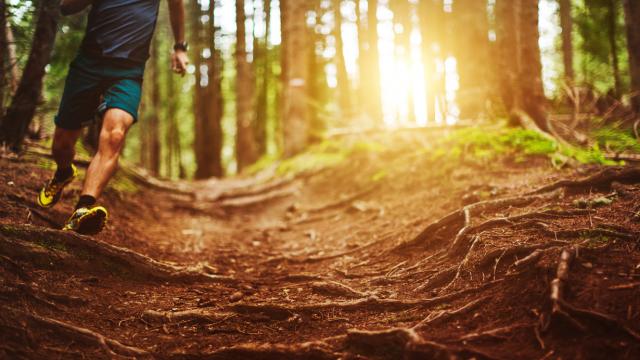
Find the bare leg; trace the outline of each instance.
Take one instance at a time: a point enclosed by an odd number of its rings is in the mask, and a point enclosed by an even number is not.
[[[70,167],[75,156],[75,145],[78,139],[81,134],[81,130],[69,130],[56,127],[52,147],[52,155],[59,169],[66,169]]]
[[[93,158],[87,171],[81,195],[89,195],[98,198],[107,184],[117,169],[118,160],[125,141],[126,134],[134,120],[130,114],[122,110],[113,108],[107,111],[104,118],[99,140],[98,152]]]

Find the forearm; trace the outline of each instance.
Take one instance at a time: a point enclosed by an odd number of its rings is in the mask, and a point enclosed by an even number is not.
[[[185,41],[185,13],[183,4],[183,0],[169,0],[168,3],[169,7],[170,19],[171,27],[174,35],[175,43],[181,43]]]
[[[83,10],[92,4],[94,0],[62,0],[60,6],[61,12],[64,16],[69,15],[75,14]]]

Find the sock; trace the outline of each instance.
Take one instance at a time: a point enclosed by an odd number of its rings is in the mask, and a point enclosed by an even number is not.
[[[73,174],[73,170],[71,166],[70,166],[66,168],[57,168],[56,173],[55,171],[54,179],[57,180],[61,181],[67,179]]]
[[[88,207],[94,205],[96,202],[96,198],[90,195],[81,195],[77,203],[75,208],[76,210],[83,207]]]

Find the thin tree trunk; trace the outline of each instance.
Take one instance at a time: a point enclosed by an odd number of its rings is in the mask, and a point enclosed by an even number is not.
[[[366,28],[364,22],[361,6],[363,0],[355,0],[356,18],[356,24],[358,40],[358,99],[357,105],[360,112],[364,111],[366,108],[366,99],[367,93],[365,77],[368,75],[367,66],[367,59],[368,55],[367,48]]]
[[[248,166],[254,163],[257,159],[257,154],[252,122],[253,114],[252,78],[250,65],[247,59],[245,26],[246,26],[245,4],[244,0],[236,0],[236,23],[237,27],[236,50],[235,56],[236,62],[236,124],[237,128],[236,133],[236,158],[239,173]]]
[[[159,175],[160,167],[160,134],[159,127],[160,97],[159,70],[158,57],[158,50],[159,42],[155,36],[151,50],[151,76],[149,76],[151,81],[151,115],[148,119],[149,153],[149,160],[148,169],[152,175],[157,176]]]
[[[207,136],[205,132],[204,123],[207,119],[202,105],[203,101],[202,75],[201,71],[203,63],[201,54],[202,52],[202,26],[200,21],[201,15],[201,9],[197,0],[190,0],[191,37],[192,55],[195,68],[195,82],[193,96],[194,132],[194,150],[197,168],[195,174],[195,179],[204,179],[212,176],[210,169],[210,165],[207,161],[207,150],[206,146]]]
[[[435,49],[441,48],[443,44],[443,35],[444,31],[443,26],[443,5],[441,0],[420,0],[419,5],[419,14],[421,41],[422,61],[425,80],[427,121],[435,121],[436,117],[436,104],[438,98],[444,99],[444,92],[438,85],[439,79],[443,76],[437,72],[436,58],[443,55],[441,51],[439,52]]]
[[[405,66],[409,68],[411,65],[411,52],[412,48],[411,43],[411,33],[413,25],[411,17],[411,4],[405,0],[392,0],[389,4],[392,11],[395,25],[400,25],[402,28],[402,32],[396,32],[396,40],[395,49],[397,57],[405,61],[404,67]],[[408,122],[413,123],[416,121],[414,100],[413,95],[414,82],[416,79],[409,77],[407,86],[407,104],[403,104],[407,106]]]
[[[619,66],[619,61],[618,48],[616,40],[617,36],[617,11],[616,0],[608,0],[608,6],[609,10],[607,14],[609,42],[611,51],[612,69],[614,77],[615,95],[616,99],[620,97],[622,93],[622,88],[620,71]]]
[[[572,5],[571,0],[559,0],[560,21],[562,32],[562,49],[564,68],[565,79],[570,85],[573,81],[575,76],[573,64],[573,35],[572,37],[573,28]]]
[[[382,101],[380,73],[379,53],[378,44],[378,19],[377,14],[378,4],[378,0],[368,0],[367,19],[367,40],[369,47],[367,54],[368,62],[368,66],[366,78],[368,79],[366,88],[367,90],[367,108],[370,116],[375,123],[382,124],[383,120]]]
[[[282,97],[283,107],[283,153],[284,157],[290,157],[300,152],[308,145],[310,124],[309,119],[309,100],[307,92],[309,79],[308,66],[302,59],[307,59],[309,50],[306,27],[306,11],[308,5],[306,1],[288,0],[281,0],[285,17],[283,30],[284,52],[283,56],[286,60],[283,70],[285,72]]]
[[[29,57],[20,82],[9,108],[0,125],[0,142],[8,145],[15,151],[19,150],[23,141],[24,137],[36,111],[37,102],[41,93],[46,66],[49,62],[55,39],[59,14],[59,2],[55,0],[42,0],[39,4],[36,28]]]
[[[5,30],[7,26],[7,19],[6,4],[5,0],[0,0],[0,69],[0,120],[3,117],[5,108],[5,90],[7,86],[6,63],[8,46],[7,41],[6,31]]]
[[[341,0],[332,0],[332,5],[335,21],[333,34],[335,39],[336,49],[335,61],[337,69],[338,101],[342,114],[351,114],[351,87],[349,81],[344,53],[344,47],[342,29],[342,24],[343,22],[341,10]]]
[[[636,0],[624,0],[625,20],[626,25],[627,41],[629,60],[632,96],[632,104],[636,114],[640,114],[640,2]]]
[[[207,62],[208,76],[208,85],[204,94],[206,98],[203,111],[206,115],[204,123],[204,130],[207,137],[205,141],[207,143],[205,151],[205,158],[209,166],[209,176],[223,177],[224,171],[222,160],[223,134],[221,122],[222,122],[224,102],[222,96],[222,90],[221,88],[223,67],[222,58],[219,51],[216,48],[216,28],[214,12],[216,1],[212,0],[208,10],[209,23],[206,40],[211,54]]]
[[[457,98],[459,105],[461,118],[475,118],[484,111],[488,94],[487,85],[490,80],[490,68],[485,65],[489,63],[489,50],[487,4],[487,0],[458,0],[453,3],[454,8],[452,13],[459,33],[455,38],[454,53],[456,57],[460,88]]]
[[[269,43],[271,20],[271,0],[264,0],[265,28],[265,36],[260,48],[259,53],[256,52],[258,48],[254,47],[254,62],[256,66],[261,65],[262,71],[259,90],[257,98],[256,110],[255,133],[256,143],[258,154],[263,156],[267,151],[267,137],[268,107],[268,97],[271,74],[271,67]]]
[[[515,98],[514,93],[512,88],[516,81],[519,71],[517,42],[518,38],[516,30],[517,4],[518,0],[514,2],[513,0],[496,0],[495,10],[496,16],[496,40],[497,52],[495,68],[498,75],[498,91],[507,110],[509,110],[513,107]]]
[[[16,44],[11,25],[8,21],[5,29],[5,33],[7,41],[7,52],[8,62],[10,77],[9,87],[11,94],[15,94],[16,90],[17,90],[20,78],[20,70],[17,64],[18,60],[17,53]]]

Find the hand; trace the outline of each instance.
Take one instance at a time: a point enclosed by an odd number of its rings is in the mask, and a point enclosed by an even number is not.
[[[189,60],[186,52],[181,50],[177,50],[172,53],[171,58],[171,67],[174,72],[183,76],[185,75],[187,68],[188,63],[189,65]]]

